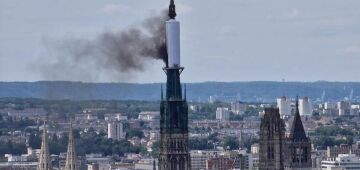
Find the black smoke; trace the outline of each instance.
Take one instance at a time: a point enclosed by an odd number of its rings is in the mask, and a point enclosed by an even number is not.
[[[166,40],[165,26],[165,22],[168,18],[166,14],[168,12],[163,12],[160,16],[153,17],[145,19],[142,25],[144,29],[136,28],[131,28],[127,30],[115,33],[113,32],[108,32],[101,35],[99,37],[96,41],[97,47],[100,53],[100,57],[104,57],[109,60],[108,64],[112,65],[114,68],[118,68],[120,72],[125,72],[129,70],[140,70],[144,69],[144,58],[158,59],[163,60],[166,65],[167,63]]]
[[[148,61],[152,59],[161,60],[167,65],[166,37],[165,28],[165,21],[168,20],[167,11],[163,11],[157,16],[153,16],[145,19],[137,26],[131,27],[124,30],[114,31],[104,31],[92,39],[67,38],[59,41],[47,41],[46,44],[51,60],[47,60],[46,57],[41,58],[39,71],[45,76],[45,79],[60,80],[58,79],[75,80],[87,80],[92,81],[97,78],[89,74],[89,69],[97,70],[106,74],[108,72],[114,75],[126,75],[135,72],[145,71]]]

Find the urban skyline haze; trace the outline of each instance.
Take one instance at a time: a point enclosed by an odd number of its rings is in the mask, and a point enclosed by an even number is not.
[[[224,1],[208,0],[178,0],[177,5],[178,19],[181,23],[181,48],[182,64],[185,68],[182,78],[186,82],[215,81],[244,81],[265,80],[280,81],[284,79],[290,81],[314,81],[318,80],[337,81],[360,81],[359,72],[360,58],[360,12],[358,8],[360,1],[354,0],[343,1],[339,0],[296,1],[276,0],[272,1],[260,0],[228,0]],[[107,82],[161,82],[166,79],[162,71],[163,63],[159,61],[146,61],[147,68],[143,71],[118,75],[108,70],[95,67],[97,63],[87,62],[76,62],[63,68],[71,73],[58,71],[50,76],[45,74],[43,69],[44,65],[50,68],[57,63],[52,46],[57,43],[63,43],[70,39],[92,39],[104,31],[119,31],[142,23],[143,19],[160,12],[158,6],[167,7],[168,0],[149,1],[145,0],[124,0],[120,1],[110,0],[98,1],[92,0],[60,1],[35,0],[31,1],[9,0],[2,0],[0,6],[0,81],[70,80],[74,81]]]

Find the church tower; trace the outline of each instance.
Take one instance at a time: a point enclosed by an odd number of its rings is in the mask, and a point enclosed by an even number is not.
[[[283,144],[285,136],[285,126],[282,119],[280,117],[279,109],[271,108],[266,108],[265,113],[261,121],[260,130],[259,153],[259,170],[284,170],[283,158]]]
[[[296,99],[296,110],[289,137],[287,140],[286,145],[286,158],[285,165],[286,169],[293,170],[297,169],[300,170],[310,170],[312,166],[311,157],[311,144],[310,140],[306,135],[301,119],[299,112],[298,103],[298,99]]]
[[[52,170],[52,167],[50,154],[48,144],[48,138],[46,125],[45,121],[43,127],[42,141],[40,153],[38,166],[38,170]]]
[[[69,137],[68,146],[67,155],[66,159],[65,170],[78,170],[77,162],[77,158],[75,148],[75,144],[73,134],[72,123],[70,123]]]
[[[180,66],[180,23],[175,20],[176,14],[174,1],[171,0],[169,8],[169,19],[166,23],[166,38],[168,58],[168,63],[164,70],[167,76],[166,91],[166,95],[165,100],[162,95],[160,107],[160,149],[158,165],[159,170],[191,170],[190,164],[191,166],[188,144],[188,106],[186,101],[186,97],[182,98],[182,90],[180,80],[180,75],[184,68]]]

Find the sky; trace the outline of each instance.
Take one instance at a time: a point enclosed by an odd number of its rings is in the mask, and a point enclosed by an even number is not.
[[[316,81],[320,80],[333,81],[360,81],[360,0],[304,0],[298,1],[276,0],[176,0],[178,19],[181,23],[181,63],[185,68],[182,74],[182,82],[223,81]],[[103,69],[77,62],[72,65],[76,69],[69,71],[59,72],[59,75],[49,76],[41,69],[47,63],[54,62],[53,52],[48,46],[53,43],[62,42],[68,38],[74,38],[91,39],[105,31],[126,29],[135,25],[139,25],[144,18],[154,15],[168,6],[168,0],[66,0],[59,1],[39,0],[25,1],[21,0],[0,0],[0,81],[20,81],[63,80],[97,82],[132,82],[141,83],[164,82],[166,78],[162,68],[164,64],[160,61],[153,60],[146,61],[146,68],[142,71],[133,73],[123,76],[119,76]],[[80,76],[84,73],[95,76]]]

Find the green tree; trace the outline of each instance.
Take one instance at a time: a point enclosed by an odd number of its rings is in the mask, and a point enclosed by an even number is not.
[[[129,131],[128,129],[126,136],[128,137],[126,138],[131,138],[136,136],[140,138],[144,137],[144,134],[141,130],[137,129],[130,129]]]
[[[30,147],[35,149],[39,149],[41,145],[41,140],[39,134],[34,133],[36,132],[31,132],[29,138],[28,142]]]
[[[230,117],[229,115],[230,120],[238,121],[242,121],[243,119],[243,117],[241,115],[235,114],[232,112],[230,112]]]
[[[189,143],[189,145],[190,149],[195,150],[204,150],[213,149],[214,145],[213,144],[210,140],[207,139],[209,138],[190,138]]]
[[[314,145],[319,149],[325,149],[329,146],[334,146],[336,144],[334,139],[330,137],[326,136],[323,136],[319,138],[314,141]]]
[[[231,150],[238,149],[239,147],[239,142],[236,137],[225,137],[222,142],[223,147]]]
[[[3,154],[9,154],[20,155],[25,153],[26,151],[26,145],[22,143],[14,143],[10,140],[3,144],[0,144],[0,153]]]

